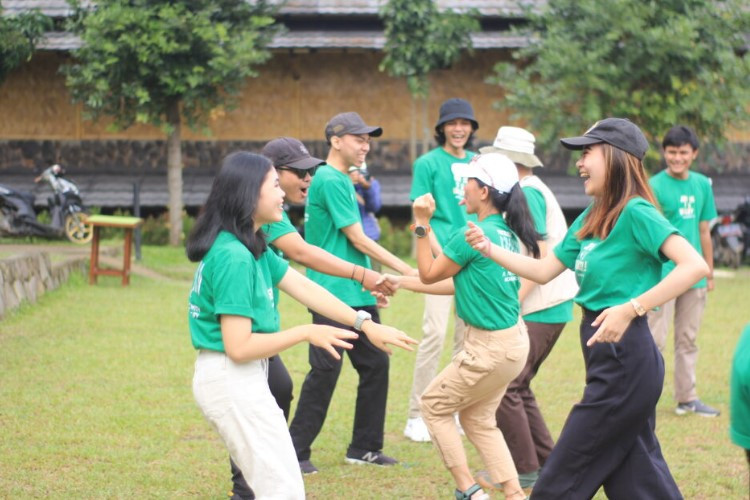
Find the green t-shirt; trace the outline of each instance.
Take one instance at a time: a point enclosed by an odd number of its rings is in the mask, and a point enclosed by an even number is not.
[[[248,249],[232,234],[222,230],[196,270],[192,287],[189,297],[188,321],[193,345],[196,349],[204,349],[225,352],[221,334],[220,315],[225,314],[249,317],[252,321],[252,331],[258,333],[270,333],[279,331],[280,322],[278,312],[275,307],[272,288],[282,279],[288,268],[288,263],[268,249],[256,260]]]
[[[732,365],[730,388],[730,437],[734,443],[746,449],[750,449],[750,324],[745,327],[736,347]]]
[[[454,176],[451,167],[453,163],[468,163],[475,154],[467,150],[465,158],[460,159],[446,152],[442,147],[438,147],[419,157],[414,163],[413,176],[410,197],[412,201],[424,194],[431,193],[435,199],[436,209],[430,222],[432,228],[440,244],[444,245],[454,234],[456,230],[465,226],[467,220],[476,221],[476,216],[472,215],[468,216],[464,206],[458,204],[464,197],[464,187],[466,179]]]
[[[505,329],[514,325],[519,321],[520,307],[518,299],[519,280],[517,276],[474,250],[465,240],[464,234],[469,226],[465,226],[456,232],[443,248],[444,255],[461,266],[461,270],[453,277],[455,288],[456,314],[467,323],[478,328],[489,330]],[[515,252],[519,252],[519,244],[516,236],[507,225],[501,215],[495,213],[476,223],[491,241],[502,248]]]
[[[262,230],[266,235],[266,239],[269,244],[272,251],[278,256],[284,258],[283,252],[273,244],[275,240],[284,235],[296,232],[296,228],[292,224],[285,210],[282,215],[282,219],[281,221],[268,224],[262,226]],[[273,297],[275,306],[278,312],[278,307],[280,296],[279,288],[275,286],[273,288]]]
[[[547,214],[547,206],[546,201],[542,192],[535,188],[530,186],[524,186],[522,189],[526,198],[528,206],[535,224],[536,231],[546,240],[547,228],[546,222]],[[528,321],[551,324],[554,323],[564,323],[573,320],[573,301],[569,300],[556,305],[549,308],[540,310],[523,316],[524,321]]]
[[[664,170],[651,177],[650,183],[659,204],[667,220],[680,231],[680,232],[702,256],[699,227],[699,223],[713,219],[717,214],[710,179],[704,175],[696,172],[688,172],[688,179],[675,179]],[[664,277],[676,266],[671,260],[664,264],[662,271]],[[708,285],[705,278],[693,286],[693,288],[704,288]]]
[[[329,165],[324,165],[317,170],[309,189],[305,213],[305,238],[308,243],[317,246],[342,259],[370,270],[370,258],[352,245],[341,229],[356,223],[362,223],[353,185],[349,176]],[[307,277],[325,288],[349,306],[369,306],[377,304],[375,298],[358,283],[350,279],[331,276],[308,268]]]
[[[591,205],[574,221],[563,240],[554,249],[555,256],[567,267],[575,271],[579,289],[575,302],[592,311],[597,311],[626,302],[652,288],[661,278],[661,266],[667,259],[659,250],[667,237],[678,232],[655,207],[642,198],[637,197],[629,200],[610,233],[604,240],[590,237],[579,241],[575,233],[581,228],[590,211]]]

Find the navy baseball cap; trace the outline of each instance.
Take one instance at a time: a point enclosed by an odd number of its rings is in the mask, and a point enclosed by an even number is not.
[[[640,128],[630,121],[622,118],[607,118],[597,122],[583,134],[583,136],[559,139],[564,147],[573,150],[580,150],[589,145],[600,143],[606,143],[633,155],[642,161],[649,146],[648,142]]]

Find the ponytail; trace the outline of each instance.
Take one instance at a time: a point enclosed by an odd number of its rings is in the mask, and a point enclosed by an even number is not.
[[[517,236],[529,252],[535,258],[539,258],[540,252],[538,242],[542,236],[536,231],[533,219],[527,203],[526,198],[519,183],[516,183],[511,189],[510,193],[502,193],[487,185],[491,200],[494,206],[500,213],[504,213],[506,222],[510,228]]]

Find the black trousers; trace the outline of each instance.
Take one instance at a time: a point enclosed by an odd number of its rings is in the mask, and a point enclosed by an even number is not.
[[[359,376],[352,438],[349,448],[370,451],[380,451],[383,445],[385,414],[388,388],[389,360],[388,355],[371,344],[364,333],[360,333],[358,339],[353,342],[353,349],[345,351]],[[299,460],[309,460],[311,453],[311,446],[322,428],[333,393],[340,373],[343,360],[337,361],[324,350],[310,345],[309,350],[309,360],[311,368],[303,383],[296,411],[290,427],[290,433]],[[320,315],[313,313],[313,323],[333,326],[353,330],[347,325],[342,325]],[[376,306],[353,307],[358,310],[365,310],[371,314],[374,321],[379,323],[379,315]]]
[[[586,369],[586,384],[582,400],[572,408],[556,445],[548,458],[532,491],[532,499],[590,499],[602,485],[607,496],[611,500],[651,499],[658,500],[681,499],[681,494],[662,455],[659,443],[655,435],[655,408],[662,391],[664,374],[664,361],[654,342],[645,317],[634,319],[619,343],[598,343],[589,348],[585,343],[597,330],[590,324],[599,314],[584,309],[580,332],[580,338]]]
[[[290,412],[291,402],[293,398],[293,382],[280,356],[276,355],[268,358],[268,382],[270,390],[278,405],[283,412],[288,422]],[[234,495],[244,500],[251,500],[255,498],[254,493],[245,480],[240,470],[230,457],[230,463],[232,475],[233,491]]]

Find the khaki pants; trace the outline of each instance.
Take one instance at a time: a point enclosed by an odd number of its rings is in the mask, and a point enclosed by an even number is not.
[[[502,433],[496,425],[495,413],[508,385],[521,371],[525,365],[529,349],[529,340],[524,323],[520,319],[518,324],[508,329],[489,331],[469,326],[466,331],[463,348],[446,368],[431,382],[422,396],[420,407],[425,423],[443,461],[448,469],[467,464],[466,454],[453,415],[457,411],[465,434],[478,451],[493,482],[502,483],[518,476],[512,458]]]
[[[689,402],[698,399],[695,374],[698,352],[696,341],[702,318],[707,298],[707,288],[693,288],[665,304],[657,311],[650,312],[648,316],[648,323],[657,346],[662,352],[666,345],[670,322],[674,318],[674,398],[679,403]]]
[[[453,301],[453,296],[425,294],[425,304],[423,318],[423,337],[419,344],[416,356],[412,387],[410,395],[408,417],[415,418],[420,416],[419,406],[420,402],[420,397],[426,388],[436,375],[447,331],[447,327]],[[462,346],[466,324],[455,315],[455,325],[453,355],[459,352]]]

